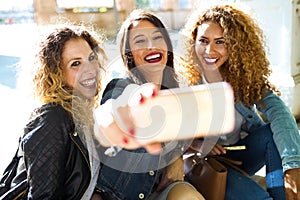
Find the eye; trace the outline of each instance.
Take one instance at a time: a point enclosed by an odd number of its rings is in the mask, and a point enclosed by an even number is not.
[[[95,54],[91,54],[88,58],[89,61],[92,61],[96,59],[96,58]]]
[[[80,65],[80,62],[79,61],[75,61],[71,63],[71,67],[76,67]]]
[[[136,44],[141,44],[145,42],[145,39],[138,39],[140,40],[136,40],[135,43]]]
[[[163,39],[163,36],[161,35],[156,35],[158,36],[154,36],[153,40],[158,40]]]
[[[200,43],[208,44],[209,43],[207,39],[203,38],[201,38],[198,40],[199,42]]]
[[[218,40],[217,39],[216,44],[225,44],[225,41],[223,40]]]

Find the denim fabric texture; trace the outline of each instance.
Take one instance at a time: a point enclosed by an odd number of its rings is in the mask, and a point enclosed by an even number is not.
[[[144,149],[133,150],[137,153],[132,155],[124,162],[119,162],[119,165],[123,167],[123,170],[113,168],[109,166],[104,164],[100,172],[98,180],[98,186],[103,190],[114,194],[116,199],[123,199],[121,200],[130,199],[145,199],[149,196],[152,191],[158,178],[159,174],[158,168],[160,156],[152,156],[152,161],[149,156],[146,161],[143,159],[145,151]],[[150,165],[152,165],[153,169],[146,173],[136,173],[136,171],[139,171],[144,163],[148,164],[147,168],[151,168]],[[107,159],[123,160],[123,154],[125,150],[123,150],[114,157]],[[136,152],[140,151],[139,154]]]
[[[278,96],[271,92],[268,92],[261,102],[262,106],[258,106],[261,104],[256,104],[250,109],[245,106],[241,103],[237,103],[235,107],[246,120],[246,122],[242,129],[247,132],[251,132],[251,130],[255,129],[265,124],[264,120],[262,119],[257,111],[260,111],[265,119],[270,125],[273,135],[274,140],[279,152],[282,162],[283,170],[285,171],[292,168],[300,168],[300,137],[298,127],[296,122],[292,114],[289,109],[282,100]]]
[[[250,175],[254,175],[262,166],[266,165],[266,182],[267,190],[272,198],[275,200],[285,200],[284,182],[284,178],[281,160],[280,156],[273,139],[273,134],[270,128],[270,124],[266,124],[256,129],[251,130],[247,137],[239,140],[235,145],[245,145],[247,149],[238,151],[227,151],[226,157],[236,160],[242,161],[242,165],[239,167]],[[268,199],[268,195],[265,190],[261,190],[257,185],[250,177],[246,177],[238,173],[233,171],[229,168],[227,179],[226,199],[241,199],[237,198],[242,194],[248,194],[243,197],[244,200],[249,199],[258,199],[256,200],[264,199]],[[242,185],[244,187],[239,187]]]
[[[122,150],[114,157],[101,156],[102,167],[100,170],[97,186],[98,188],[114,195],[115,199],[121,200],[143,199],[147,199],[149,195],[155,192],[162,171],[168,162],[173,156],[174,152],[180,151],[182,145],[178,144],[178,146],[164,156],[162,153],[159,155],[154,155],[147,153],[145,149],[141,148],[134,150]],[[109,99],[115,99],[121,95],[127,85],[133,83],[130,79],[124,78],[118,78],[110,81],[107,85],[103,93],[101,104],[102,104]]]

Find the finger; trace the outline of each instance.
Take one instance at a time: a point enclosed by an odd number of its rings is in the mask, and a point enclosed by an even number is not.
[[[217,143],[215,147],[220,151],[220,154],[226,154],[226,150],[224,149],[222,145],[218,144]]]
[[[148,144],[144,146],[144,147],[148,153],[152,154],[157,155],[160,153],[161,153],[162,149],[162,147],[161,143],[150,143],[152,144]]]
[[[97,135],[95,131],[95,136],[101,145],[106,146],[123,146],[127,143],[129,142],[129,141],[123,131],[117,126],[115,122],[114,122],[107,126],[102,126],[101,123],[98,127],[99,130]]]
[[[156,96],[158,92],[159,89],[158,88],[155,84],[149,83],[148,83],[141,85],[139,88],[134,91],[129,100],[128,103],[129,106],[133,106],[138,105],[142,103],[148,98],[152,98]]]
[[[211,152],[212,152],[212,155],[220,155],[221,153],[219,149],[215,147],[214,147]]]
[[[95,118],[94,130],[95,136],[101,145],[106,146],[125,146],[128,148],[140,147],[141,145],[139,144],[131,138],[129,137],[130,135],[126,133],[122,130],[120,128],[114,119],[113,115],[110,111],[111,105],[109,101],[108,103],[106,103],[94,110],[94,120]]]
[[[156,96],[159,90],[158,86],[154,85],[156,84],[150,83],[148,83],[143,85],[138,89],[140,90],[138,90],[143,97],[147,98],[151,98]]]
[[[132,117],[130,113],[127,104],[126,106],[122,106],[117,109],[117,114],[118,114],[117,118],[120,120],[116,121],[120,123],[123,124],[119,126],[124,127],[124,129],[123,131],[130,135],[128,136],[134,137],[135,133],[135,126],[134,126]]]

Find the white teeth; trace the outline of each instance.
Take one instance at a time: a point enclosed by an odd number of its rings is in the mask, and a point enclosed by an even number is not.
[[[204,58],[206,62],[212,63],[217,61],[217,59],[209,58]]]
[[[156,59],[160,57],[160,54],[153,54],[155,55],[151,55],[147,57],[146,56],[146,60]]]
[[[90,86],[94,84],[96,81],[95,79],[91,80],[90,80],[82,82],[82,85],[86,86]]]

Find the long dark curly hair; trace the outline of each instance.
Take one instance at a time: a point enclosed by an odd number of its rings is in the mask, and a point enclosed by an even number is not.
[[[196,55],[194,46],[197,34],[197,30],[198,26],[204,23],[209,22],[217,23],[222,28],[228,51],[228,60],[221,66],[220,71],[224,80],[230,83],[234,91],[235,101],[244,103],[246,106],[250,106],[262,99],[267,90],[271,90],[280,96],[280,92],[272,85],[268,79],[271,73],[270,64],[267,58],[266,51],[266,44],[264,35],[262,30],[258,25],[253,18],[241,10],[231,5],[217,5],[203,11],[195,10],[189,18],[182,32],[188,37],[185,43],[187,50],[187,55],[185,60],[190,62],[190,64],[186,64],[182,70],[182,72],[187,78],[190,84],[198,84],[201,79],[201,73],[198,59]]]

